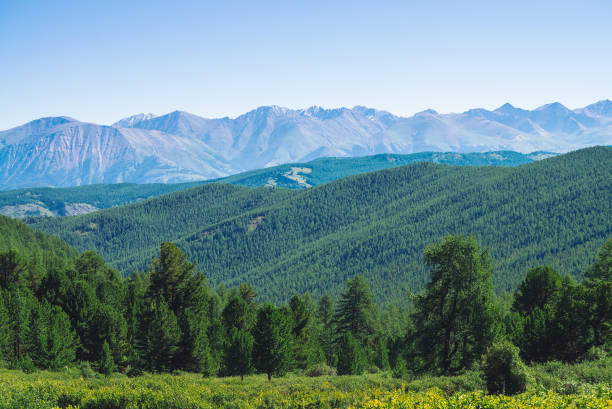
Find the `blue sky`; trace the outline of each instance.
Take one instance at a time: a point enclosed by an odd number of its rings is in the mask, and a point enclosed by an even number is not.
[[[235,116],[261,105],[279,105],[297,109],[314,105],[326,107],[365,105],[407,116],[430,107],[441,112],[459,112],[474,107],[495,108],[505,102],[530,109],[557,100],[573,109],[612,96],[612,1],[403,1],[399,2],[325,1],[60,1],[0,0],[0,129],[6,129],[42,116],[67,115],[86,121],[109,124],[122,117],[141,112],[161,114],[178,109],[208,117]]]

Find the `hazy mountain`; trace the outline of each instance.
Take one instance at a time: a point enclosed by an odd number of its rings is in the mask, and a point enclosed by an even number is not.
[[[473,109],[460,114],[440,114],[430,109],[408,118],[396,116],[387,112],[359,106],[353,108],[325,109],[318,107],[296,110],[273,106],[261,107],[235,118],[208,119],[180,111],[160,116],[141,114],[120,120],[111,127],[80,122],[68,117],[44,118],[0,133],[0,189],[36,186],[71,186],[95,183],[133,182],[138,183],[188,181],[215,178],[255,169],[292,162],[305,162],[321,157],[351,157],[385,153],[403,154],[426,151],[445,152],[479,152],[509,150],[526,153],[537,151],[565,152],[587,146],[612,144],[612,101],[606,100],[573,111],[558,103],[545,105],[532,111],[520,109],[506,104],[495,110]]]

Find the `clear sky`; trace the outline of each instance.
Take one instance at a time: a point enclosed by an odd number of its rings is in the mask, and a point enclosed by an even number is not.
[[[147,112],[162,114],[178,109],[208,117],[235,116],[261,105],[278,105],[292,108],[366,105],[404,116],[432,107],[440,112],[459,112],[474,107],[496,108],[506,102],[529,109],[556,100],[573,109],[612,96],[612,1],[520,1],[306,1],[110,1],[50,1],[0,0],[0,129],[6,129],[42,116],[67,115],[81,120],[107,124],[134,113]]]

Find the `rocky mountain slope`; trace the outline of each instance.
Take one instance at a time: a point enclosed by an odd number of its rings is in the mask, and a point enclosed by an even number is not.
[[[588,146],[612,144],[612,101],[606,100],[573,111],[558,103],[548,104],[532,111],[520,109],[507,104],[493,111],[476,108],[460,114],[441,114],[428,110],[407,118],[396,116],[387,112],[363,107],[328,109],[316,107],[300,110],[293,110],[275,106],[261,107],[236,118],[207,119],[179,111],[160,116],[141,114],[121,120],[110,126],[83,123],[68,117],[43,118],[0,133],[0,189],[39,186],[74,186],[97,183],[133,182],[138,183],[194,181],[222,177],[244,171],[293,162],[305,162],[322,157],[351,157],[385,153],[403,154],[426,151],[478,152],[508,150],[522,152],[547,151],[564,152]]]

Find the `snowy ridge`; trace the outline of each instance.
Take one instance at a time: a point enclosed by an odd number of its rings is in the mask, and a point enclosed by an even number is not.
[[[387,153],[412,153],[425,151],[448,152],[478,152],[508,150],[525,153],[541,151],[564,152],[594,145],[612,145],[612,101],[604,100],[583,108],[571,110],[559,103],[548,104],[531,111],[517,108],[508,103],[494,110],[472,109],[460,114],[441,114],[429,109],[410,117],[400,117],[387,112],[365,107],[326,109],[314,106],[306,109],[295,110],[274,106],[261,107],[234,118],[209,119],[181,111],[175,111],[165,115],[139,114],[120,120],[111,126],[84,123],[68,117],[42,118],[0,133],[0,185],[3,189],[36,186],[72,186],[95,183],[135,182],[139,183],[188,181],[215,178],[249,170],[291,162],[305,162],[324,156],[347,157]]]

